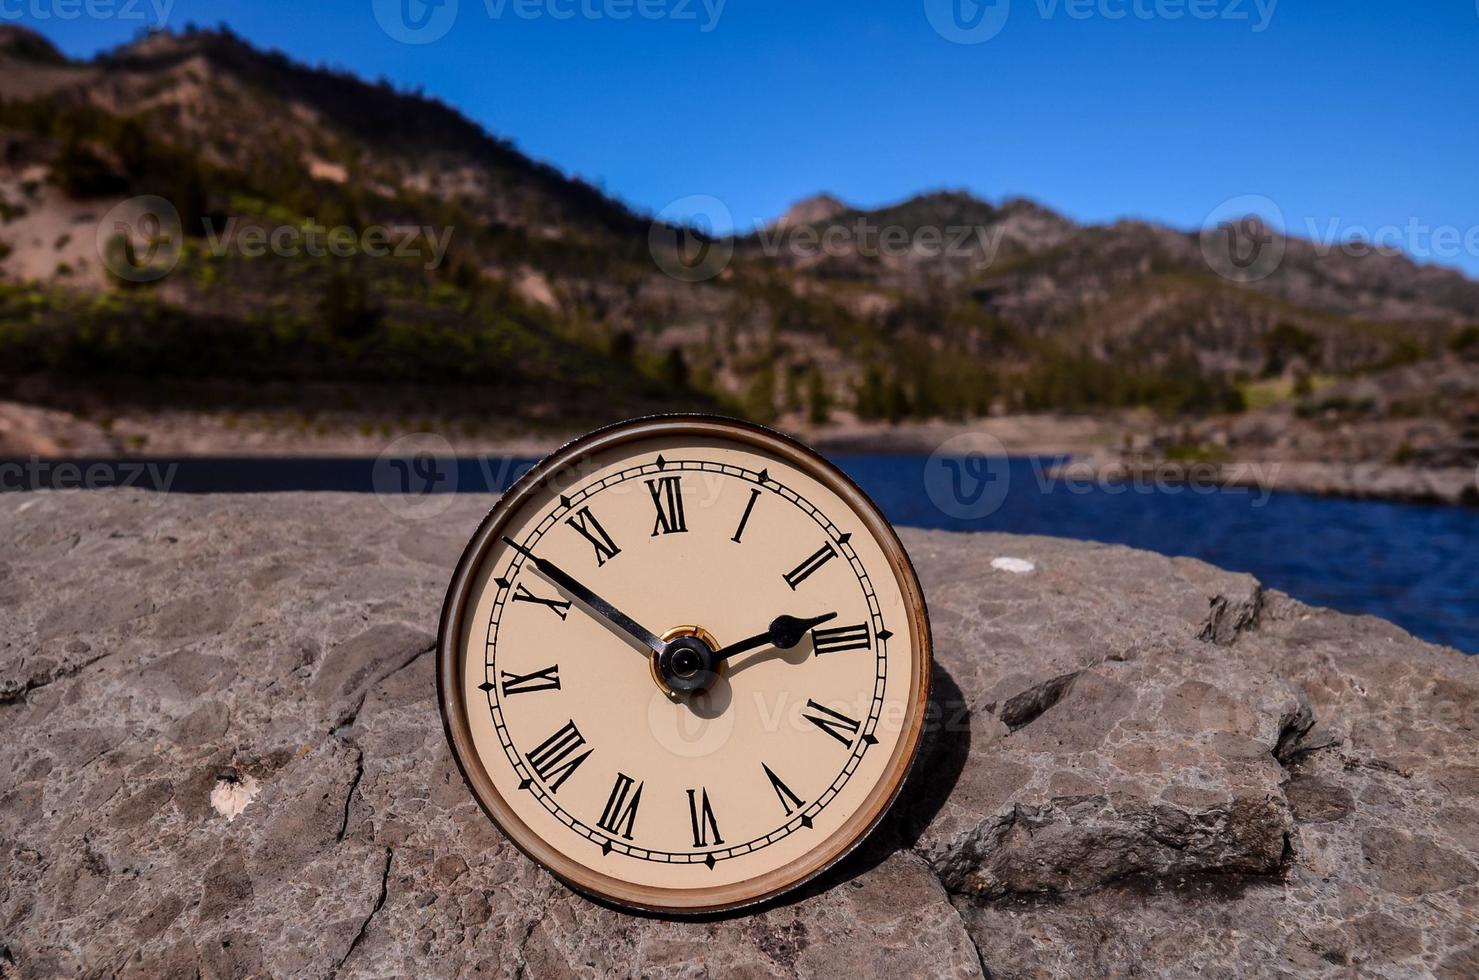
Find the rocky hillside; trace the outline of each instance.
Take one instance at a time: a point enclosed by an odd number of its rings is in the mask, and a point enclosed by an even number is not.
[[[708,407],[770,420],[957,418],[995,412],[1147,407],[1171,415],[1241,411],[1257,384],[1298,387],[1419,362],[1460,364],[1479,347],[1479,282],[1394,255],[1325,249],[1291,238],[1280,267],[1256,282],[1216,274],[1197,235],[1137,222],[1085,227],[1026,199],[991,203],[960,192],[929,193],[888,207],[863,210],[827,194],[802,202],[766,228],[723,242],[653,223],[596,189],[529,158],[448,106],[422,95],[299,64],[220,30],[151,35],[85,63],[67,60],[41,36],[5,26],[0,40],[0,370],[22,398],[74,409],[81,377],[102,401],[356,407],[360,412],[581,423],[653,408]],[[252,235],[295,243],[312,227],[349,229],[346,255],[250,247]],[[179,216],[179,236],[156,255],[134,198],[161,196]],[[684,248],[728,258],[698,277],[679,263]],[[391,228],[394,256],[373,257],[365,245],[370,228]],[[167,269],[145,283],[132,273],[142,255]]]

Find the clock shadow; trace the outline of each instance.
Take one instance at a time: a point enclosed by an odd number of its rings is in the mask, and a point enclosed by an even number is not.
[[[676,917],[668,913],[650,913],[624,908],[589,895],[591,901],[611,910],[638,917],[701,923],[741,919],[803,902],[856,879],[884,863],[892,855],[913,846],[949,798],[967,762],[971,738],[971,709],[953,678],[936,660],[932,665],[930,697],[924,729],[916,758],[897,798],[875,828],[841,860],[809,882],[781,896],[730,911]]]
[[[813,655],[813,642],[809,641],[785,650],[772,646],[745,655],[728,667],[727,674],[731,676],[736,675],[756,665],[773,660],[781,660],[793,665],[800,665]]]

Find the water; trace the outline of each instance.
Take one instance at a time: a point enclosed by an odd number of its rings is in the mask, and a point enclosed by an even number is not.
[[[1108,488],[1045,479],[1046,461],[1021,458],[990,460],[990,492],[972,506],[946,495],[953,489],[939,461],[916,455],[844,455],[833,458],[898,525],[951,530],[1026,533],[1117,543],[1167,554],[1194,557],[1222,567],[1251,573],[1265,584],[1313,604],[1386,618],[1425,639],[1479,654],[1479,511],[1448,507],[1322,498],[1300,494],[1162,487]],[[64,470],[59,462],[0,461],[0,491],[33,487],[123,484],[179,492],[266,492],[303,490],[395,493],[418,485],[412,467],[390,468],[374,459],[197,459],[147,460],[141,473],[117,461],[73,461],[77,471]],[[433,489],[475,492],[504,489],[531,464],[532,460],[460,459],[454,473],[439,474]]]
[[[1121,544],[1170,555],[1194,557],[1224,568],[1251,573],[1265,584],[1306,602],[1353,613],[1368,613],[1395,622],[1423,639],[1479,654],[1479,511],[1454,507],[1350,500],[1232,488],[1215,492],[1169,487],[1152,492],[1146,487],[1110,492],[1043,480],[1044,463],[1025,459],[1008,460],[1009,489],[996,512],[980,518],[957,518],[943,512],[924,491],[925,458],[912,456],[853,456],[836,458],[895,524],[942,529],[1039,534]]]

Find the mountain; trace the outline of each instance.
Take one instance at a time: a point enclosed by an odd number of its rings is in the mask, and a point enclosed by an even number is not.
[[[443,102],[259,49],[225,30],[151,34],[86,62],[68,60],[41,36],[9,26],[0,32],[0,371],[27,398],[58,405],[84,398],[218,405],[353,406],[358,412],[575,425],[650,409],[705,408],[770,419],[961,417],[1002,410],[1096,410],[1143,405],[1169,414],[1237,411],[1259,385],[1352,377],[1416,362],[1460,362],[1479,345],[1479,282],[1398,255],[1287,238],[1279,267],[1261,280],[1210,261],[1199,235],[1138,221],[1086,226],[1021,197],[991,203],[964,191],[939,190],[873,209],[818,194],[754,233],[719,241],[663,225],[518,150]],[[162,196],[179,216],[179,234],[149,236],[140,196]],[[1265,231],[1251,219],[1228,226],[1231,245],[1248,246]],[[303,241],[331,228],[346,229],[344,255]],[[389,233],[407,254],[372,256],[373,229]],[[684,251],[721,260],[714,269],[689,268]],[[250,247],[280,234],[291,248]]]
[[[804,199],[795,203],[771,225],[775,228],[783,228],[820,223],[850,209],[843,201],[829,194],[821,193]]]

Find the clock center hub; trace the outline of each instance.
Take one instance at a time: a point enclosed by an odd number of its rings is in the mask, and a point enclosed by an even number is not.
[[[669,630],[660,637],[664,644],[662,651],[651,658],[652,673],[655,681],[665,692],[674,697],[706,691],[714,684],[723,669],[723,663],[714,656],[719,644],[712,634],[700,626],[680,626]]]

